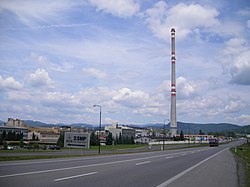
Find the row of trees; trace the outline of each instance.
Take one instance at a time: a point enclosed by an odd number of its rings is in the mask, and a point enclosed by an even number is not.
[[[208,135],[213,135],[217,137],[222,136],[228,137],[232,137],[235,138],[236,137],[236,133],[233,131],[225,131],[223,132],[214,132],[214,133],[212,132],[208,132]]]
[[[124,137],[120,134],[114,139],[112,135],[112,133],[109,133],[107,137],[106,138],[106,145],[112,145],[114,141],[114,144],[134,144],[134,138],[133,136],[131,137],[127,137],[129,136]],[[90,135],[90,146],[98,146],[99,144],[98,134],[97,136],[94,131]],[[59,138],[57,142],[57,144],[59,147],[63,147],[64,145],[64,134],[62,133]]]
[[[23,138],[23,133],[19,133],[11,132],[11,131],[7,133],[5,132],[7,131],[3,131],[3,132],[0,136],[0,144],[3,145],[3,141],[21,141]]]
[[[110,132],[106,138],[106,145],[112,145],[114,141],[114,144],[134,144],[134,138],[132,135],[131,137],[125,136],[125,137],[121,135],[121,132],[118,137],[117,135],[115,139],[113,138],[112,133],[111,134]],[[90,146],[95,146],[99,145],[99,142],[98,137],[93,131],[90,136]]]

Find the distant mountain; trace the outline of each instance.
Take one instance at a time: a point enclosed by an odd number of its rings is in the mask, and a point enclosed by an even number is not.
[[[250,133],[250,125],[246,126],[239,126],[234,124],[224,123],[209,123],[205,124],[193,123],[189,123],[177,122],[177,128],[179,132],[182,130],[184,134],[198,134],[200,130],[206,134],[210,132],[214,133],[219,132],[224,132],[233,131],[237,133],[243,134]],[[93,125],[82,123],[65,124],[63,123],[53,124],[49,124],[38,121],[28,120],[24,120],[24,123],[29,126],[34,127],[46,127],[65,126],[82,127],[88,129],[94,129],[98,130],[99,126],[97,125]],[[124,125],[127,126],[140,128],[144,128],[144,127],[148,128],[159,129],[163,129],[163,124],[161,123],[157,123],[153,124],[135,125],[129,124],[131,125]],[[170,129],[170,123],[166,124],[166,129]],[[102,124],[102,129],[106,126],[108,125],[106,124]],[[0,120],[0,123],[5,123],[5,122]]]
[[[81,123],[74,123],[70,125],[76,127],[81,127],[91,129],[95,128],[94,127],[93,125]]]
[[[182,130],[184,134],[189,134],[187,133],[194,134],[198,134],[200,130],[206,134],[209,132],[219,132],[232,131],[236,131],[241,128],[240,126],[232,124],[226,123],[210,123],[206,124],[190,123],[177,122],[177,127],[178,131],[180,131]],[[163,129],[163,124],[147,124],[146,127],[149,127],[157,129]],[[166,129],[170,129],[170,125],[169,122],[166,126]]]
[[[240,134],[250,134],[250,125],[246,126],[243,126],[238,129],[237,129],[234,131]]]
[[[53,124],[49,124],[38,121],[28,120],[24,120],[24,123],[29,126],[34,127],[48,127],[63,126],[81,127],[92,129],[94,126],[92,125],[80,123],[68,124],[61,123]]]
[[[179,122],[178,125],[183,131],[184,133],[188,133],[189,132],[194,134],[198,134],[200,130],[206,134],[210,132],[221,132],[230,131],[234,131],[240,128],[240,126],[232,124],[226,123],[214,123],[202,124],[184,123]]]
[[[24,120],[24,124],[25,124],[32,127],[48,127],[57,126],[54,124],[49,124],[38,121],[28,120]]]

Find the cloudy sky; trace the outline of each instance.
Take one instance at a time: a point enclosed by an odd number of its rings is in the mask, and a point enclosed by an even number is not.
[[[121,124],[130,124],[161,123],[170,116],[170,69],[171,65],[170,50],[170,30],[173,26],[176,30],[177,115],[177,121],[202,123],[213,122],[227,122],[242,125],[250,125],[250,2],[246,0],[229,1],[191,0],[182,1],[170,0],[163,1],[153,0],[41,0],[1,0],[0,5],[0,119],[5,121],[10,117],[14,118],[38,120],[48,123],[74,123],[79,122],[93,124],[98,124],[99,109],[93,107],[94,103],[101,105],[103,110],[103,123],[117,122]]]

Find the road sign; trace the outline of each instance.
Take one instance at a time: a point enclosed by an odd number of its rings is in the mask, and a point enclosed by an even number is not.
[[[65,132],[64,139],[64,147],[75,148],[85,148],[89,149],[90,141],[90,134],[88,133],[81,133],[69,132]]]

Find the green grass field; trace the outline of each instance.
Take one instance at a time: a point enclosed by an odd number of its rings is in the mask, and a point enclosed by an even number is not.
[[[144,144],[146,145],[138,144],[118,144],[120,145],[116,145],[112,146],[114,145],[101,146],[101,150],[110,150],[125,149],[129,149],[143,147],[148,147],[148,145]],[[90,149],[93,150],[98,150],[99,148],[99,146],[91,146]]]
[[[54,152],[58,150],[47,150],[35,149],[31,150],[21,149],[19,150],[0,150],[0,161],[4,161],[23,160],[40,159],[59,158],[72,157],[76,157],[80,155],[70,155],[72,156],[64,155],[46,155],[28,156],[14,156],[16,155],[10,156],[1,156],[1,153],[22,153],[43,152]],[[136,144],[132,144],[126,145],[116,145],[112,146],[112,145],[105,146],[101,146],[101,150],[112,150],[129,149],[135,149],[141,147],[148,147],[148,145]],[[90,150],[98,150],[99,148],[99,146],[91,146]],[[80,149],[78,148],[70,148],[73,149]],[[65,149],[69,149],[67,148],[62,148]],[[89,154],[88,156],[90,156]]]
[[[245,166],[245,178],[246,186],[250,186],[250,142],[248,143],[246,143],[238,147],[237,148],[236,152],[235,154],[240,157],[240,159],[244,162]],[[234,152],[236,151],[234,150],[233,150]]]

